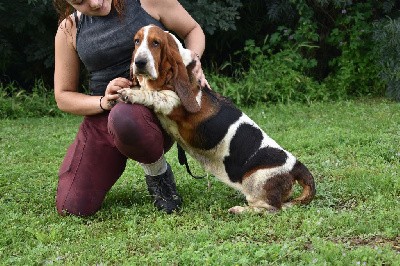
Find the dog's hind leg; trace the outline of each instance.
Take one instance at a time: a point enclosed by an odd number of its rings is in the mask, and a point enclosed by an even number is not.
[[[287,203],[286,205],[291,205],[300,203],[301,204],[306,204],[310,202],[314,197],[316,193],[315,185],[313,176],[312,175],[309,171],[301,162],[297,161],[290,173],[301,186],[302,186],[303,190],[301,195]]]
[[[249,205],[244,207],[240,206],[232,207],[229,211],[236,214],[246,212],[268,212],[273,213],[278,211],[282,208],[282,204],[289,198],[295,181],[293,176],[288,173],[280,174],[267,178],[263,175],[267,174],[262,170],[259,171],[246,178],[242,185],[246,188],[242,192],[246,195],[246,199]],[[263,179],[264,177],[264,181],[260,182]]]
[[[274,207],[279,210],[282,208],[284,202],[285,202],[290,198],[295,180],[293,176],[289,173],[283,173],[274,176],[268,179],[263,186],[265,193],[265,201],[270,205]]]

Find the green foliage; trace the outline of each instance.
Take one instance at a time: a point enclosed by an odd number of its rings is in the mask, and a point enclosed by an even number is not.
[[[327,80],[328,87],[337,88],[339,94],[356,96],[365,95],[382,95],[383,89],[383,83],[378,79],[379,69],[374,51],[374,43],[372,39],[372,34],[373,6],[369,3],[357,3],[342,10],[335,21],[335,28],[332,29],[328,39],[329,44],[339,49],[340,55],[330,61],[331,68],[334,69],[329,76]]]
[[[232,206],[244,204],[245,198],[215,179],[194,180],[178,162],[175,147],[165,155],[174,170],[178,189],[184,200],[183,210],[180,214],[168,215],[158,212],[153,206],[147,191],[143,171],[136,163],[129,161],[125,172],[107,195],[100,211],[91,218],[59,217],[54,206],[58,180],[57,172],[67,148],[74,138],[82,118],[74,116],[50,118],[25,118],[13,120],[0,120],[0,221],[0,265],[267,265],[399,265],[399,233],[400,157],[398,124],[392,121],[400,121],[400,104],[377,99],[368,101],[355,101],[267,106],[263,105],[245,109],[247,113],[271,136],[308,166],[316,179],[317,195],[310,205],[293,207],[276,214],[232,215],[226,211]],[[189,157],[191,168],[200,175],[204,171]]]
[[[180,0],[181,3],[187,10],[196,20],[208,34],[213,35],[216,30],[221,30],[225,31],[230,30],[236,30],[235,21],[240,19],[238,10],[242,5],[241,0],[218,0],[220,1],[202,0],[191,1],[185,0]]]
[[[311,43],[319,41],[319,36],[317,32],[317,24],[315,20],[315,13],[311,6],[307,5],[305,1],[299,0],[291,0],[291,2],[295,7],[299,15],[299,19],[296,27],[294,30],[293,39],[298,42],[302,43],[303,42],[307,42]]]
[[[257,44],[265,38],[275,27],[270,21],[267,15],[266,16],[267,10],[264,0],[254,0],[250,1],[241,1],[244,5],[238,9],[238,18],[235,22],[235,30],[224,31],[222,30],[218,30],[212,35],[206,34],[206,49],[202,59],[202,64],[204,68],[212,70],[224,75],[231,76],[237,72],[236,69],[224,67],[227,61],[236,63],[242,60],[234,53],[239,50],[242,50],[245,44],[246,40],[253,39],[255,40]],[[207,17],[206,13],[202,14]]]
[[[299,49],[314,49],[315,47],[305,44],[290,46],[279,52],[273,53],[273,46],[283,36],[276,34],[266,39],[265,45],[258,48],[252,40],[246,42],[246,46],[242,52],[244,57],[248,58],[250,65],[248,69],[238,73],[234,79],[223,79],[212,76],[210,79],[214,88],[230,98],[239,105],[250,105],[259,102],[286,103],[295,101],[300,102],[310,102],[318,100],[323,100],[328,97],[329,92],[325,87],[304,74],[315,65],[316,61],[312,59],[310,60],[301,56]]]
[[[62,112],[58,109],[55,101],[53,92],[48,90],[42,80],[37,80],[34,85],[31,92],[28,92],[12,83],[4,84],[0,83],[0,119],[12,119],[24,117],[31,117],[54,116],[61,116]]]
[[[286,25],[288,21],[289,21],[293,22],[297,14],[296,10],[290,1],[272,0],[266,0],[265,3],[267,7],[267,12],[269,19],[273,22],[279,23],[281,25]]]
[[[374,38],[377,49],[378,59],[379,64],[381,68],[380,70],[380,74],[382,78],[387,85],[387,95],[395,100],[400,101],[400,19],[394,20],[389,18],[375,24],[374,31]]]
[[[282,1],[266,1],[269,10],[268,15],[272,21],[283,23],[280,18],[286,11],[289,18],[298,18],[296,23],[279,26],[264,40],[247,41],[243,50],[229,59],[229,63],[224,64],[220,69],[232,69],[234,80],[218,79],[215,86],[239,104],[251,104],[256,101],[267,102],[282,102],[345,99],[351,97],[384,95],[385,84],[379,76],[381,67],[377,62],[377,55],[374,51],[377,46],[372,37],[373,29],[373,22],[375,18],[393,11],[396,5],[393,1],[376,2],[372,1],[360,1],[356,2],[342,1],[316,1],[312,3],[298,0]],[[392,35],[394,41],[388,42],[379,49],[386,51],[389,45],[393,45],[399,38]],[[392,48],[393,53],[397,53],[393,58],[392,64],[397,61],[398,50]],[[391,82],[387,91],[392,91],[395,83]],[[227,85],[224,81],[234,82],[235,86]],[[397,71],[391,67],[392,73]],[[288,14],[294,11],[298,14]],[[388,59],[392,56],[386,53]]]

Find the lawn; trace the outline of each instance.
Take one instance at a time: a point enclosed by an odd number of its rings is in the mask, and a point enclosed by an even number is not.
[[[56,118],[31,118],[0,121],[0,265],[30,265],[34,264],[135,265],[278,265],[400,265],[400,105],[380,98],[328,103],[258,106],[245,110],[276,141],[299,158],[314,174],[317,187],[317,196],[309,205],[292,207],[277,214],[248,214],[236,216],[228,213],[227,208],[246,202],[242,196],[219,182],[211,176],[202,180],[193,180],[178,163],[176,147],[166,155],[174,170],[179,191],[184,199],[184,207],[180,214],[166,215],[155,210],[146,190],[143,171],[133,162],[129,162],[126,171],[107,196],[101,210],[91,218],[59,217],[55,209],[55,196],[57,184],[57,171],[67,147],[74,138],[81,118],[72,116]],[[192,172],[200,175],[205,172],[191,159]]]

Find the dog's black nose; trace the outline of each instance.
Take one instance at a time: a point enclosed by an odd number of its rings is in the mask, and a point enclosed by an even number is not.
[[[135,64],[138,69],[141,69],[145,67],[147,63],[147,60],[143,58],[138,58],[135,60]]]

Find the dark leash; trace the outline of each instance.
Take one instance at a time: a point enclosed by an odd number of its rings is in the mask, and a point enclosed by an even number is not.
[[[199,176],[193,175],[188,164],[188,163],[185,151],[183,149],[179,144],[177,144],[178,156],[178,160],[180,164],[181,165],[185,165],[186,167],[187,173],[191,176],[196,179],[201,179],[205,177],[207,175],[201,176]]]

